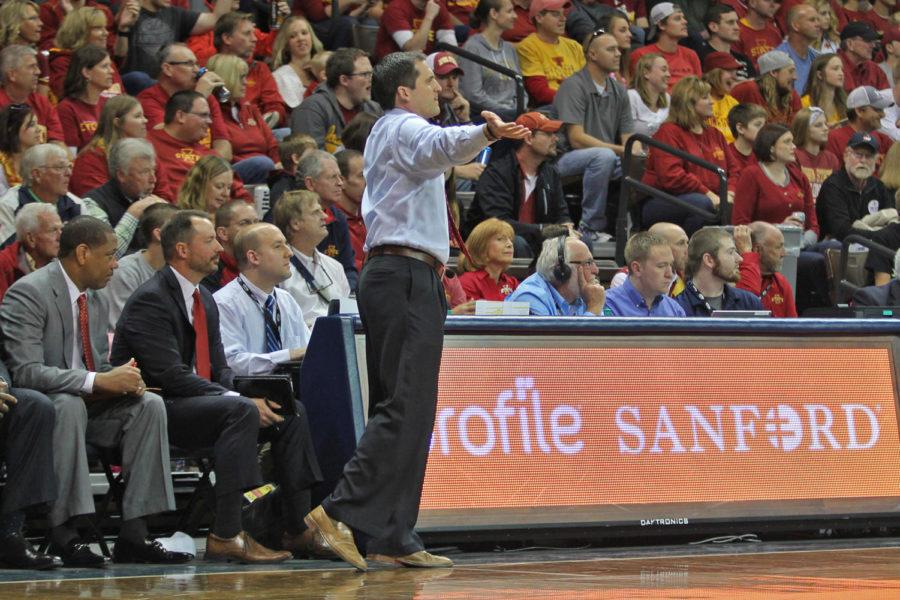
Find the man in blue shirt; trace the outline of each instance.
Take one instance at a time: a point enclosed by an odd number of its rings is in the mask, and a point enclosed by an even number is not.
[[[622,285],[609,291],[606,298],[606,314],[611,316],[634,317],[685,317],[685,312],[677,302],[667,296],[674,274],[674,258],[671,248],[666,240],[648,232],[639,232],[631,237],[626,245],[625,256],[629,272],[628,278]]]
[[[735,240],[727,230],[716,227],[707,227],[696,232],[689,242],[685,289],[676,299],[688,316],[709,317],[714,310],[763,310],[760,299],[749,292],[726,284],[740,281],[740,265],[743,260],[735,245]],[[736,226],[735,236],[742,236],[749,242],[749,228],[745,226]]]
[[[439,113],[438,94],[440,87],[423,54],[398,52],[385,56],[373,71],[372,96],[387,111],[375,124],[367,140],[364,165],[366,183],[361,210],[367,229],[365,248],[369,254],[360,279],[358,301],[362,323],[366,332],[366,355],[369,389],[369,418],[365,430],[332,493],[304,519],[309,527],[320,533],[326,545],[358,570],[365,571],[368,565],[357,550],[352,529],[368,534],[367,559],[410,567],[450,567],[452,560],[428,553],[415,531],[437,401],[437,387],[447,306],[441,279],[449,254],[449,224],[443,173],[453,166],[471,162],[481,150],[502,137],[520,140],[530,133],[526,127],[505,122],[487,110],[481,114],[486,124],[442,128],[427,121]]]
[[[794,89],[800,96],[804,95],[813,62],[820,55],[810,45],[821,39],[821,27],[819,23],[817,10],[811,6],[804,4],[799,4],[789,10],[786,19],[786,25],[788,30],[786,38],[776,49],[784,52],[795,62],[797,75],[794,85]]]
[[[530,306],[530,314],[540,316],[601,316],[604,304],[605,290],[596,277],[599,270],[586,244],[577,238],[564,236],[545,240],[536,265],[536,272],[521,282],[515,291],[507,297],[505,301],[528,302]]]

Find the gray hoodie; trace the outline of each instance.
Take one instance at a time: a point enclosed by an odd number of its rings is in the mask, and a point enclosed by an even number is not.
[[[321,83],[310,96],[292,111],[290,119],[290,126],[292,134],[303,133],[313,137],[320,149],[333,153],[343,148],[341,137],[345,125],[343,114],[334,92],[327,84]],[[366,112],[379,117],[384,113],[378,103],[371,100],[366,100],[358,107],[361,112]]]
[[[516,110],[515,82],[512,78],[482,67],[459,56],[459,63],[464,72],[460,80],[460,85],[463,95],[471,103],[471,115],[476,116],[483,110],[511,113]],[[463,48],[473,53],[521,74],[521,68],[515,46],[501,39],[499,48],[493,48],[481,34],[476,34],[468,39]],[[526,107],[528,102],[526,94],[525,103]]]

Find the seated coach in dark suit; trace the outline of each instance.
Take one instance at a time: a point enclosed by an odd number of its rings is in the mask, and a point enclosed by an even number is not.
[[[161,397],[147,392],[140,372],[127,356],[113,367],[108,359],[108,304],[98,291],[106,286],[116,266],[116,236],[110,225],[90,216],[77,216],[67,223],[60,236],[59,259],[21,278],[9,288],[0,306],[0,319],[7,362],[16,385],[45,393],[54,404],[56,420],[53,436],[54,470],[59,492],[50,510],[51,550],[62,557],[65,566],[96,567],[107,561],[79,539],[74,518],[95,512],[87,456],[87,444],[121,450],[123,474],[127,482],[123,499],[123,521],[113,555],[116,562],[178,563],[190,560],[190,554],[168,552],[157,542],[148,540],[144,516],[174,510],[165,408]]]
[[[149,384],[161,387],[169,418],[169,432],[172,443],[186,449],[213,447],[216,477],[216,518],[207,540],[206,559],[231,560],[254,563],[283,561],[291,557],[291,552],[277,552],[264,547],[241,529],[241,494],[262,484],[257,457],[257,440],[271,441],[278,483],[294,508],[284,511],[285,533],[282,539],[285,550],[310,552],[315,542],[313,533],[305,531],[302,518],[310,503],[308,489],[322,478],[311,445],[305,418],[277,416],[264,400],[242,397],[233,391],[233,372],[227,365],[220,335],[219,313],[212,295],[198,283],[217,269],[221,248],[208,214],[197,211],[181,211],[162,228],[161,243],[167,266],[137,289],[126,304],[117,326],[113,348],[113,360],[134,356]]]
[[[6,466],[6,484],[0,496],[0,567],[42,570],[63,566],[60,557],[36,552],[22,533],[26,508],[49,504],[56,496],[52,449],[55,414],[52,402],[43,394],[32,390],[8,388],[10,377],[4,364],[0,361],[0,451]]]

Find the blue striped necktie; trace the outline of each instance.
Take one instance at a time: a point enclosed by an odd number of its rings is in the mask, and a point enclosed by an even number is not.
[[[264,309],[266,313],[265,324],[265,332],[266,352],[271,353],[282,349],[281,341],[279,335],[274,326],[275,318],[275,312],[276,300],[275,296],[270,294],[266,299]]]

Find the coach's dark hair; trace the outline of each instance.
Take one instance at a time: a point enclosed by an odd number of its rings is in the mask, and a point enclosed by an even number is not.
[[[164,123],[169,124],[174,121],[175,116],[177,112],[190,113],[196,99],[204,99],[203,95],[193,90],[186,90],[174,93],[168,100],[165,106]]]
[[[326,74],[326,82],[329,88],[334,89],[339,85],[341,75],[349,76],[353,74],[355,65],[354,64],[357,59],[368,56],[366,52],[358,48],[343,47],[334,51],[331,56],[327,59],[325,68]]]
[[[193,218],[211,220],[208,213],[196,210],[179,210],[163,227],[161,231],[161,242],[164,258],[169,263],[175,256],[175,248],[178,243],[188,243],[194,234],[193,225]]]
[[[63,259],[72,254],[78,246],[83,244],[93,249],[106,244],[109,240],[109,236],[115,233],[110,225],[94,217],[84,215],[80,215],[67,222],[62,230],[60,238],[59,258]]]
[[[426,58],[424,54],[417,52],[395,52],[384,57],[374,69],[372,88],[372,97],[385,110],[394,109],[397,90],[400,86],[415,88],[417,76],[416,63],[420,61],[424,62]]]

